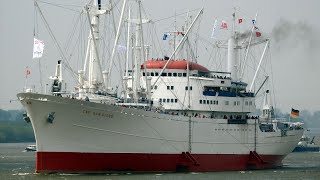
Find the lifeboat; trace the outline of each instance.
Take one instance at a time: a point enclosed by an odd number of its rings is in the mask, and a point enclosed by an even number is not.
[[[167,69],[178,69],[187,70],[187,66],[189,63],[189,69],[192,70],[196,70],[205,72],[209,71],[208,69],[201,65],[196,63],[185,60],[173,60],[171,61],[170,61],[166,68]],[[146,64],[147,69],[163,69],[163,68],[167,62],[166,60],[148,60],[147,59]],[[141,69],[144,69],[144,64],[142,64],[141,67]]]

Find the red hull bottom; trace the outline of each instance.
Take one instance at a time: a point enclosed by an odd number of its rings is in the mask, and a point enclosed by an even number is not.
[[[190,171],[196,172],[205,171],[220,171],[237,170],[260,169],[264,169],[277,167],[281,165],[281,161],[285,157],[281,155],[259,155],[254,152],[249,152],[251,153],[246,155],[226,154],[191,154],[187,153],[177,154],[149,154],[127,153],[84,153],[62,152],[37,152],[36,168],[36,172],[42,173],[55,172],[97,173],[117,171],[134,172],[154,172],[159,171],[163,172]]]

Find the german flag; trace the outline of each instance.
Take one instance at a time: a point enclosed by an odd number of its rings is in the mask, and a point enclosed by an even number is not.
[[[294,118],[299,118],[299,110],[293,109],[292,107],[291,113],[291,117]]]

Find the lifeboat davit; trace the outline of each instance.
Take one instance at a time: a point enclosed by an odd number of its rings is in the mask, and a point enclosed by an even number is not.
[[[189,63],[189,69],[192,70],[197,70],[206,72],[209,71],[208,69],[203,66],[196,63],[185,60],[171,60],[167,66],[166,69],[180,69],[187,70],[187,66]],[[167,60],[148,60],[147,59],[146,64],[147,69],[163,69],[163,68],[167,62]],[[144,64],[142,64],[141,67],[141,69],[144,69]]]

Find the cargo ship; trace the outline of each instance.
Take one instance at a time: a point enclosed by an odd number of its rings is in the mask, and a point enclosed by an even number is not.
[[[272,118],[273,107],[270,103],[270,90],[259,92],[264,95],[264,102],[261,115],[252,115],[256,110],[256,96],[260,88],[256,91],[241,79],[238,57],[241,49],[248,49],[253,43],[240,43],[240,33],[233,29],[227,42],[228,56],[225,60],[227,64],[226,71],[218,71],[210,70],[193,59],[181,58],[176,54],[187,41],[194,24],[203,12],[202,8],[190,24],[180,33],[181,39],[170,56],[162,58],[146,58],[144,49],[142,27],[147,20],[141,18],[141,13],[130,19],[130,13],[124,0],[119,25],[123,24],[125,11],[129,13],[127,22],[135,26],[135,42],[129,45],[134,52],[132,71],[127,68],[122,79],[124,92],[120,95],[111,92],[111,71],[103,71],[98,51],[99,43],[99,16],[107,11],[102,9],[100,0],[85,8],[91,26],[84,69],[78,70],[78,83],[74,92],[68,92],[64,90],[65,81],[62,73],[64,64],[62,60],[57,63],[55,75],[51,77],[53,81],[50,94],[35,93],[31,91],[20,93],[17,96],[26,110],[26,119],[30,120],[33,128],[36,140],[36,172],[41,173],[63,172],[86,173],[95,173],[119,171],[124,172],[193,172],[261,169],[278,167],[282,165],[282,161],[296,146],[304,131],[301,124],[278,121]],[[264,39],[265,46],[264,53],[269,43],[269,39]],[[141,2],[138,1],[137,9],[141,9]],[[255,31],[252,27],[250,42]],[[113,52],[110,61],[114,58],[116,52]],[[118,30],[116,39],[122,34]],[[231,18],[236,21],[235,13]],[[263,54],[260,63],[263,59]]]

